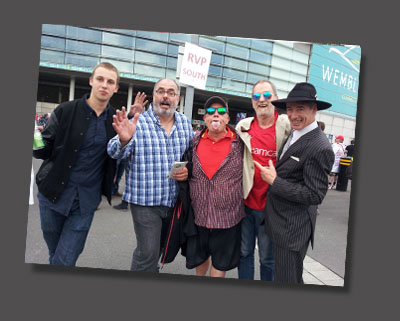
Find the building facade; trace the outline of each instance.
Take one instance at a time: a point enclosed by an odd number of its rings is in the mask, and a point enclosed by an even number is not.
[[[326,125],[325,132],[330,139],[339,134],[345,136],[345,144],[354,138],[356,113],[358,84],[358,75],[351,75],[351,95],[339,91],[349,86],[350,74],[345,67],[332,62],[332,58],[322,46],[308,43],[219,36],[194,35],[190,34],[73,26],[44,24],[42,28],[36,112],[40,114],[50,112],[61,102],[81,97],[90,90],[88,78],[94,66],[101,62],[109,62],[115,65],[120,73],[120,90],[112,97],[111,104],[116,108],[130,106],[137,91],[144,91],[151,100],[154,83],[161,78],[176,78],[179,49],[187,41],[213,51],[205,90],[195,89],[193,99],[192,124],[202,124],[203,111],[202,106],[209,96],[217,94],[225,98],[229,103],[231,123],[235,124],[241,118],[253,115],[253,111],[250,98],[253,84],[261,79],[268,79],[276,84],[279,98],[284,98],[297,82],[308,81],[313,82],[321,99],[324,94],[331,93],[329,101],[338,94],[348,98],[333,102],[334,111],[318,112],[318,120],[324,121]],[[180,111],[184,111],[186,87],[182,86],[181,91]],[[360,61],[361,49],[352,51],[352,61]],[[328,78],[331,85],[340,82],[341,86],[329,88]],[[342,52],[346,46],[336,46],[337,51]],[[342,104],[352,101],[353,105]],[[343,70],[337,72],[339,65]],[[344,81],[343,71],[347,76]],[[320,68],[324,68],[321,76]]]

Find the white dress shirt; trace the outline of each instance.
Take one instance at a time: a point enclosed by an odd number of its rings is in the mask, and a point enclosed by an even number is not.
[[[299,130],[294,130],[293,132],[293,136],[290,142],[289,146],[290,146],[294,143],[302,136],[318,127],[318,124],[316,120],[313,121],[315,122],[313,122],[307,126]]]

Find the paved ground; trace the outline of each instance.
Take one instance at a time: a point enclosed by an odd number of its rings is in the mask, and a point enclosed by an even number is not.
[[[314,284],[336,286],[344,286],[345,255],[347,240],[348,207],[350,195],[350,188],[347,192],[329,191],[327,196],[320,208],[320,214],[317,219],[314,250],[309,249],[308,254],[304,262],[304,280],[306,284]],[[83,267],[122,270],[129,270],[132,253],[136,242],[130,212],[118,211],[109,206],[104,197],[99,208],[96,212],[84,251],[78,260],[77,266]],[[36,197],[37,190],[35,185],[34,190],[35,204],[29,207],[26,245],[25,263],[48,264],[47,248],[41,235],[38,205]],[[189,275],[194,275],[194,270],[186,270],[184,257],[178,254],[174,262],[164,266],[160,273],[165,273]],[[237,278],[237,269],[227,272],[226,278]],[[40,165],[40,161],[33,160],[34,169],[36,173]],[[113,205],[119,204],[121,198],[116,196],[113,200]],[[256,279],[258,279],[259,271],[256,267]]]

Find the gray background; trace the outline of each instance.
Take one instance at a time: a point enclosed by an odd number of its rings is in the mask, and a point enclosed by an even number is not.
[[[399,117],[398,90],[399,53],[397,8],[393,8],[392,2],[379,1],[379,9],[369,5],[336,1],[328,3],[316,1],[290,3],[281,1],[269,2],[248,1],[242,2],[170,2],[68,1],[38,1],[21,4],[13,1],[1,10],[1,90],[3,107],[1,133],[1,222],[0,226],[1,262],[1,303],[0,315],[3,320],[30,318],[44,320],[80,320],[84,318],[102,320],[138,319],[153,320],[157,318],[196,320],[203,318],[233,320],[261,318],[283,320],[294,318],[313,320],[332,320],[358,318],[373,319],[396,315],[398,276],[398,245],[399,211],[398,207],[399,161],[397,130]],[[51,267],[24,263],[25,244],[31,162],[32,131],[37,82],[41,27],[43,23],[113,27],[149,30],[331,43],[358,44],[362,49],[360,89],[356,129],[357,151],[351,200],[346,275],[346,286],[342,288],[310,286],[293,287],[232,280],[216,280],[170,275],[158,276],[136,273],[95,269]]]

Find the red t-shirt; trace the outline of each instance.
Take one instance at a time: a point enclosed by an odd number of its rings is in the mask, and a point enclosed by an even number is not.
[[[276,148],[276,133],[275,124],[279,114],[275,111],[275,120],[273,125],[265,129],[260,128],[257,118],[255,117],[248,132],[251,136],[251,143],[253,160],[255,160],[263,166],[267,166],[269,161],[272,160],[275,166],[277,153]],[[253,186],[247,198],[244,202],[245,205],[255,210],[263,210],[266,203],[266,196],[268,188],[268,184],[262,180],[259,169],[255,165],[255,170]]]
[[[208,134],[208,129],[203,133],[196,150],[199,157],[200,163],[202,168],[204,172],[210,180],[219,168],[222,162],[226,157],[229,153],[231,149],[231,141],[235,138],[235,134],[227,127],[227,134],[221,139],[217,141],[213,140]]]

